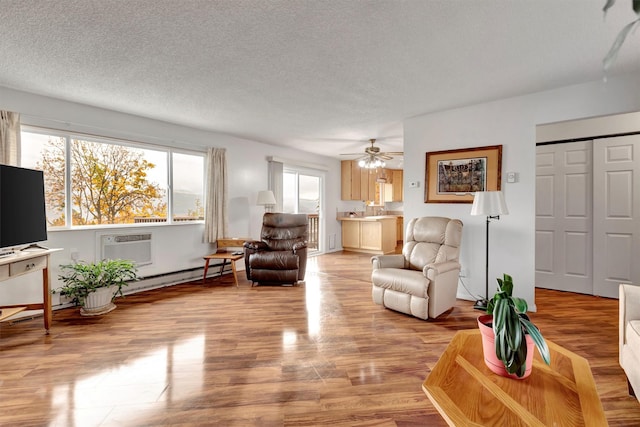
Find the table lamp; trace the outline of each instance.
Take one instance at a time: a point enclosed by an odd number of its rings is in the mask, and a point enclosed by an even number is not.
[[[256,204],[264,206],[265,212],[269,212],[272,206],[276,205],[276,200],[273,192],[269,190],[264,191],[259,191]]]

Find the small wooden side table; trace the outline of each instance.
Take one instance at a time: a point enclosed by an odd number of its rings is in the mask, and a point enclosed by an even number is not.
[[[213,254],[209,255],[203,257],[205,261],[203,281],[203,284],[205,284],[210,261],[210,260],[215,259],[219,259],[223,260],[220,270],[219,276],[222,276],[223,271],[228,259],[230,261],[236,287],[238,287],[238,281],[236,268],[235,261],[242,259],[244,255],[235,255],[230,252],[218,252]]]

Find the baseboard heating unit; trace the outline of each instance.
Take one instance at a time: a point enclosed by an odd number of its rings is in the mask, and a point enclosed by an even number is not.
[[[152,233],[133,233],[131,234],[118,234],[102,235],[100,238],[100,253],[101,259],[125,259],[134,261],[138,267],[146,265],[152,264]]]

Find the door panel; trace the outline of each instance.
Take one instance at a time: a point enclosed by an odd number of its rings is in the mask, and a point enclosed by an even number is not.
[[[537,147],[536,156],[536,287],[591,294],[593,290],[592,269],[592,141],[582,141],[565,144],[559,144]]]
[[[317,173],[307,170],[298,170],[291,166],[287,166],[283,173],[283,212],[294,213],[303,213],[308,215],[308,238],[307,245],[309,254],[322,252],[323,214],[323,203],[322,199],[323,191],[323,177],[322,173]]]
[[[586,262],[591,259],[591,255],[587,250],[591,247],[590,240],[590,233],[578,232],[567,232],[565,238],[566,245],[565,248],[565,253],[566,273],[569,275],[583,277],[587,277],[591,276],[591,265]]]
[[[553,265],[554,231],[542,231],[538,230],[536,233],[536,249],[535,254],[536,276],[536,286],[539,286],[538,272],[542,274],[553,274]]]
[[[621,282],[632,283],[640,283],[640,264],[637,260],[640,253],[640,246],[638,242],[640,235],[640,185],[636,185],[640,177],[640,160],[637,155],[640,145],[640,135],[628,136],[604,139],[594,144],[594,294],[602,296],[618,298],[618,286]]]

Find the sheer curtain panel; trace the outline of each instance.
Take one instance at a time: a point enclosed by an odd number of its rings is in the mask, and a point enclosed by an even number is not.
[[[18,113],[0,110],[0,163],[3,164],[15,166],[19,166],[20,162],[20,114]]]
[[[209,148],[207,159],[206,180],[207,178],[206,201],[205,228],[205,242],[212,243],[216,242],[218,238],[226,237],[228,227],[228,204],[226,150],[227,149]]]
[[[284,164],[281,162],[272,159],[268,159],[268,189],[272,191],[276,199],[276,204],[273,209],[273,212],[283,212],[283,169]]]

